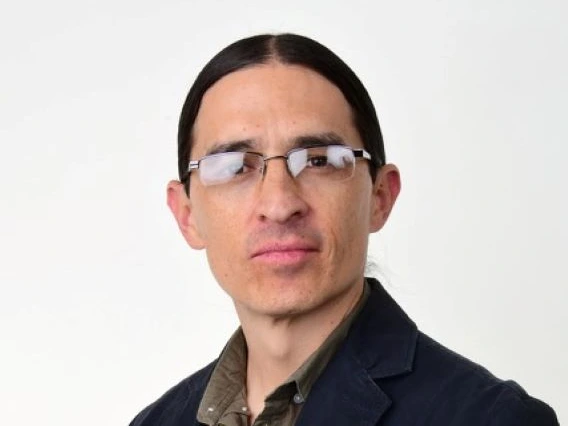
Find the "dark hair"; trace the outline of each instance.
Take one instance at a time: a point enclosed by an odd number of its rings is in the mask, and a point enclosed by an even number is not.
[[[263,34],[239,40],[229,45],[212,58],[201,71],[190,89],[182,109],[178,129],[178,168],[180,180],[184,180],[187,173],[192,144],[192,130],[205,92],[214,84],[224,76],[240,69],[274,61],[285,64],[300,65],[310,69],[325,77],[340,89],[353,110],[354,122],[365,148],[372,156],[371,175],[374,182],[377,170],[385,163],[384,144],[378,120],[374,106],[365,87],[352,70],[335,54],[325,46],[309,38],[294,34]]]

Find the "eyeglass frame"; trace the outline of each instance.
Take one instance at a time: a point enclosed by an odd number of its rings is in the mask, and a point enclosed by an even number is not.
[[[341,147],[350,150],[353,154],[355,159],[360,158],[368,160],[374,168],[380,169],[383,164],[374,160],[369,152],[362,148],[353,148],[347,145],[339,144],[330,144],[326,145],[312,145],[294,148],[290,150],[284,155],[265,156],[264,154],[254,151],[231,151],[208,154],[196,160],[190,160],[185,175],[180,181],[186,186],[186,192],[189,193],[189,178],[192,171],[199,169],[199,166],[202,160],[206,158],[233,152],[241,152],[244,154],[251,154],[256,155],[263,160],[262,168],[259,170],[264,177],[267,167],[267,161],[280,158],[286,160],[286,168],[288,172],[293,179],[297,179],[292,174],[288,160],[289,160],[289,156],[295,152],[312,148],[325,148],[333,146]]]

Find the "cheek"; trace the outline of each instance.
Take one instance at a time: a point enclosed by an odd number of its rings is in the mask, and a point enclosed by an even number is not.
[[[326,218],[321,220],[325,225],[325,232],[327,232],[331,248],[337,257],[360,257],[361,253],[366,251],[366,242],[368,238],[368,233],[370,217],[370,212],[369,197],[363,196],[363,192],[343,191],[340,197],[336,196],[327,198],[335,201],[329,204],[321,213],[326,214]]]
[[[220,196],[203,197],[201,206],[207,207],[199,211],[198,219],[205,246],[206,254],[211,270],[220,282],[227,282],[231,276],[243,273],[247,274],[246,266],[246,252],[245,248],[246,234],[245,223],[249,210],[244,199],[241,203],[228,203],[226,197]]]
[[[230,282],[231,278],[243,272],[242,265],[245,264],[241,247],[243,229],[235,224],[235,218],[218,215],[208,218],[205,230],[206,234],[205,243],[205,250],[209,265],[212,272],[220,284]]]
[[[208,248],[224,249],[226,253],[231,247],[235,245],[239,237],[242,236],[242,227],[237,226],[237,222],[235,219],[234,215],[222,215],[217,213],[217,214],[209,216],[204,227],[206,235],[205,239]]]
[[[237,211],[228,210],[226,205],[221,205],[214,200],[208,199],[199,199],[199,205],[205,208],[194,209],[195,219],[195,226],[205,244],[205,248],[209,251],[231,244],[235,238],[235,234],[238,233],[237,218]]]

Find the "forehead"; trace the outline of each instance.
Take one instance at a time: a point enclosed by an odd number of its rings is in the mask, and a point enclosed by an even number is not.
[[[339,89],[324,77],[310,69],[300,66],[269,63],[240,70],[227,75],[214,84],[204,95],[193,131],[193,156],[203,155],[215,144],[241,140],[252,140],[254,145],[267,154],[272,154],[291,147],[292,141],[301,136],[313,134],[335,133],[352,146],[362,146],[358,134],[353,124],[351,108]]]

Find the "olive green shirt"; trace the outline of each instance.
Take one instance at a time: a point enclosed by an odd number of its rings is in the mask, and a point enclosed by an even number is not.
[[[250,420],[250,415],[246,400],[246,386],[247,352],[246,339],[240,327],[230,339],[220,357],[209,381],[198,409],[197,418],[199,422],[209,426],[249,426]],[[313,385],[347,335],[351,325],[367,299],[370,291],[369,284],[365,281],[363,294],[353,309],[332,332],[318,349],[280,386],[267,396],[263,410],[256,419],[253,426],[284,426],[293,425]]]

